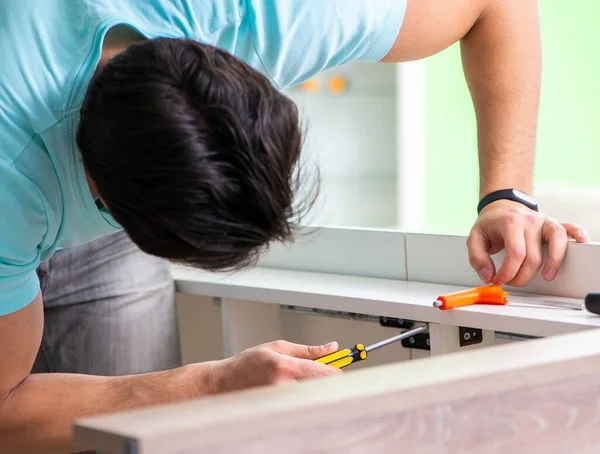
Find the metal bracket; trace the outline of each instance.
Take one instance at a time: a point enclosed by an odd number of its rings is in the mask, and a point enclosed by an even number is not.
[[[483,333],[481,329],[463,327],[459,327],[459,343],[460,347],[465,347],[471,345],[478,344],[483,341]],[[406,348],[426,350],[431,350],[430,345],[430,337],[428,332],[423,333],[419,333],[401,341],[402,346]]]
[[[483,340],[483,333],[481,329],[469,328],[463,327],[459,327],[459,337],[460,347],[464,347],[467,346],[481,343]]]
[[[403,329],[410,329],[414,326],[414,322],[407,320],[395,318],[380,316],[379,321],[380,325],[384,327],[389,327]]]
[[[139,445],[138,440],[127,437],[124,441],[124,452],[127,454],[138,454],[139,452]]]
[[[407,348],[425,350],[430,350],[430,337],[428,332],[422,332],[400,341],[403,347]]]

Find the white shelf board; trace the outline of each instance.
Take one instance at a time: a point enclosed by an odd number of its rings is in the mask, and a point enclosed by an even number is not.
[[[479,305],[447,311],[434,308],[432,304],[439,295],[463,289],[458,286],[407,281],[266,268],[255,268],[229,275],[209,273],[189,268],[176,266],[173,270],[177,292],[192,295],[200,295],[224,298],[304,307],[407,319],[417,321],[509,332],[517,334],[537,336],[549,336],[600,327],[600,316],[581,311],[547,308],[537,308],[513,306],[491,306]]]

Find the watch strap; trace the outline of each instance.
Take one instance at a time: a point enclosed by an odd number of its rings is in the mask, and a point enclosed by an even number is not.
[[[535,211],[538,211],[538,206],[536,201],[528,195],[516,189],[503,189],[501,190],[493,191],[485,196],[479,203],[477,209],[478,214],[488,205],[493,202],[499,200],[509,200],[520,203]]]

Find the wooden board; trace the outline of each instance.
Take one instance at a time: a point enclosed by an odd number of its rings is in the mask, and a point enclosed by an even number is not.
[[[589,453],[600,451],[600,329],[579,333],[527,341],[348,372],[342,376],[222,395],[184,403],[81,420],[75,426],[75,440],[84,446],[110,453],[162,454],[191,453],[199,454],[284,452],[292,454],[317,453],[401,452],[478,454],[496,452],[517,452],[559,454],[566,452]]]

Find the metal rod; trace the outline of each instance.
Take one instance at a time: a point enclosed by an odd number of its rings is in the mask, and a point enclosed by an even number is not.
[[[365,349],[367,353],[381,348],[393,343],[410,337],[420,332],[427,330],[428,329],[427,325],[419,328],[412,329],[401,334],[379,342],[366,347]]]
[[[575,301],[563,301],[534,297],[509,297],[508,300],[509,305],[532,307],[547,307],[564,309],[575,310],[584,310],[585,308],[584,303]]]

